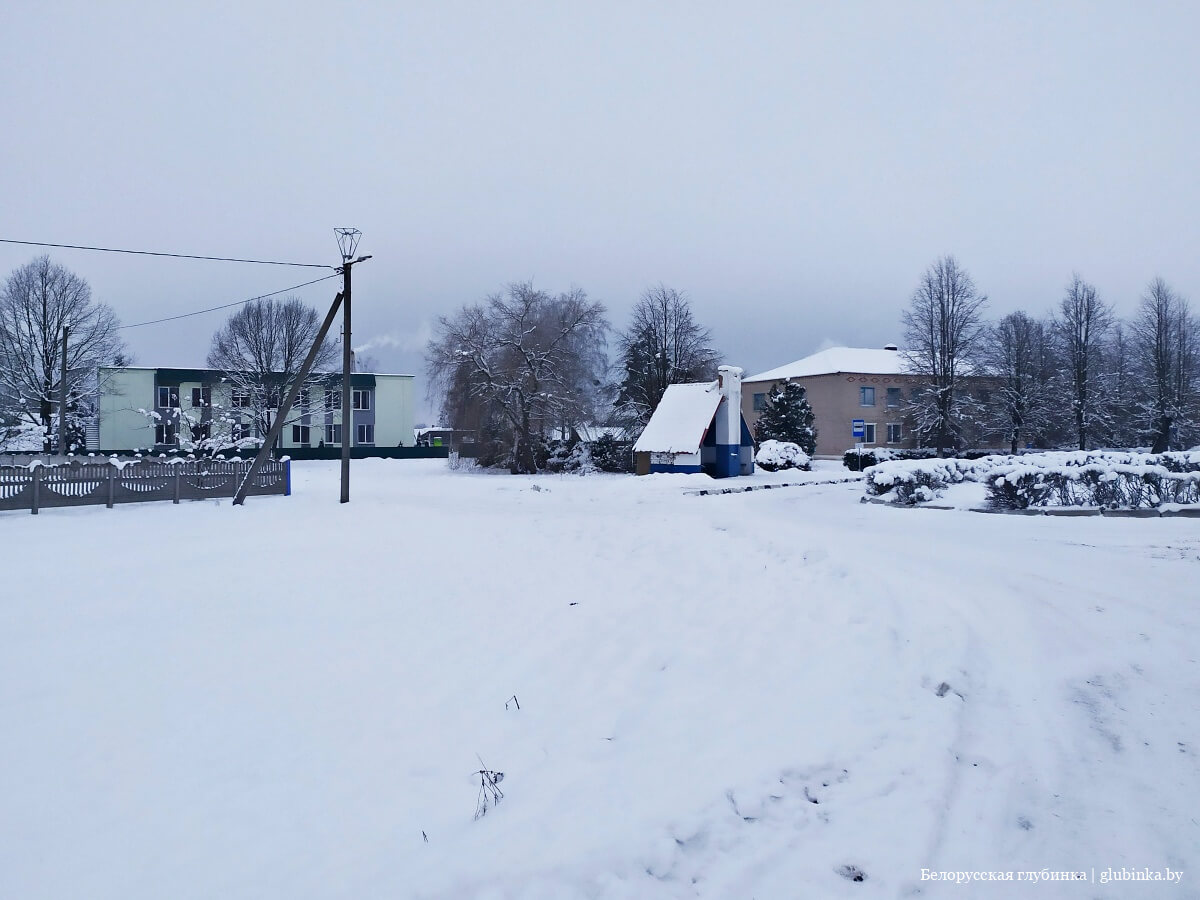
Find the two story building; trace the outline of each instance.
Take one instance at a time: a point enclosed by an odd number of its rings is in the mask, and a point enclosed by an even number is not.
[[[99,370],[100,397],[97,446],[88,448],[106,453],[136,450],[163,451],[190,447],[203,440],[211,445],[250,446],[261,440],[287,387],[256,393],[239,387],[219,371],[206,369],[128,367]],[[352,399],[352,427],[346,436],[352,446],[400,447],[414,445],[413,419],[413,375],[353,373],[351,377]],[[341,445],[343,439],[340,373],[312,375],[282,429],[279,445],[285,449]]]
[[[816,456],[837,457],[858,443],[901,449],[917,446],[908,419],[907,403],[924,382],[920,377],[909,373],[905,357],[893,343],[882,349],[839,347],[827,349],[791,363],[744,379],[742,389],[743,414],[749,426],[753,428],[770,392],[775,387],[791,381],[805,388],[807,398],[813,410],[817,432]],[[853,431],[853,420],[863,420],[864,436],[856,439]]]

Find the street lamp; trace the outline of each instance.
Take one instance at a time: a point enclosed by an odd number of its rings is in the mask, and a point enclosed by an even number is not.
[[[343,263],[340,269],[343,279],[342,301],[343,305],[343,341],[341,470],[340,503],[349,503],[350,450],[353,433],[351,398],[352,345],[351,336],[351,269],[354,264],[372,258],[368,256],[354,257],[362,233],[357,228],[334,228]]]

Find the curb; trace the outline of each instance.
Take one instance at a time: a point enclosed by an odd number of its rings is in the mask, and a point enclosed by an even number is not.
[[[704,489],[684,492],[685,495],[698,496],[725,495],[742,493],[759,490],[765,490],[794,487],[807,487],[858,482],[864,479],[860,476],[821,481],[801,482],[755,485],[715,489]]]
[[[1042,508],[1011,509],[965,508],[960,511],[994,515],[1044,516],[1057,517],[1082,517],[1133,518],[1137,519],[1167,517],[1200,518],[1200,507],[1161,510],[1157,508],[1122,509],[1112,510],[1097,508],[1046,507]],[[918,509],[953,510],[957,507],[935,504],[907,505],[874,498],[862,497],[860,502],[887,506],[900,509]]]

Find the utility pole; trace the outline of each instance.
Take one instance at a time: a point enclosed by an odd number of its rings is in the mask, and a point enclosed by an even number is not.
[[[59,414],[58,428],[59,440],[59,455],[67,456],[66,418],[67,396],[67,356],[69,327],[64,325],[62,331],[62,339],[60,369]]]
[[[255,475],[264,462],[270,458],[272,448],[280,433],[284,423],[296,400],[300,395],[302,387],[310,372],[318,352],[334,320],[343,296],[339,293],[335,297],[326,316],[293,384],[282,401],[280,407],[259,451],[235,493],[233,505],[243,505]]]
[[[349,503],[350,461],[350,451],[354,428],[351,405],[351,371],[353,365],[351,315],[351,273],[353,264],[372,258],[368,256],[353,258],[361,235],[359,230],[351,228],[334,228],[343,262],[340,270],[343,277],[342,301],[343,305],[343,326],[342,425],[340,503]]]

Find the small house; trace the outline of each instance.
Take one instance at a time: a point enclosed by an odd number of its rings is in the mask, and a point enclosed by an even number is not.
[[[706,473],[717,478],[753,474],[753,440],[741,412],[741,389],[742,369],[723,365],[718,370],[718,380],[706,383],[675,384],[668,387],[645,429],[634,445],[635,465],[637,475],[666,472]]]

